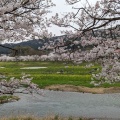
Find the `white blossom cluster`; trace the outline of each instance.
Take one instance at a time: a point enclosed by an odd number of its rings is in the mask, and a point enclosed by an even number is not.
[[[111,62],[108,61],[110,60],[106,61],[110,64],[105,64],[102,68],[101,72],[97,74],[92,74],[92,76],[91,81],[92,79],[91,84],[98,85],[98,86],[105,83],[112,84],[113,83],[120,82],[120,62],[116,62],[114,61],[113,63]]]
[[[33,38],[38,37],[36,38],[40,38],[47,35],[48,37],[49,35],[47,29],[46,29],[48,21],[45,17],[46,14],[49,13],[48,7],[49,8],[53,6],[55,6],[54,5],[51,0],[15,0],[0,0],[0,41],[8,40],[15,41],[23,40],[31,37]]]
[[[31,76],[27,74],[25,74],[23,73],[21,78],[19,79],[18,79],[14,77],[12,77],[8,80],[2,75],[0,75],[0,80],[1,78],[0,83],[0,95],[6,94],[10,94],[13,95],[15,93],[19,93],[32,94],[34,93],[41,94],[40,87],[39,89],[38,85],[35,84],[30,81],[34,78],[29,77]],[[24,87],[25,86],[27,87]]]

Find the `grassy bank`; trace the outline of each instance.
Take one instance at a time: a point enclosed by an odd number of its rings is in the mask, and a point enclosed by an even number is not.
[[[97,64],[94,65],[94,66],[87,68],[84,67],[89,63],[82,63],[82,64],[78,66],[79,65],[74,65],[71,63],[59,62],[0,62],[0,67],[4,67],[5,68],[0,68],[0,74],[6,75],[8,78],[9,79],[11,77],[15,77],[19,78],[21,75],[21,73],[31,74],[31,75],[33,78],[33,82],[39,85],[40,88],[45,88],[46,86],[55,85],[70,85],[81,86],[90,87],[94,87],[94,86],[90,84],[91,78],[91,74],[99,72],[100,71],[96,71],[98,70],[96,69],[101,67]],[[100,87],[112,87],[116,86],[119,87],[120,85],[120,83],[115,83],[117,84],[110,84],[112,85],[106,84],[105,84]],[[24,67],[46,67],[48,68],[34,69],[20,69]]]
[[[0,104],[2,104],[8,102],[20,100],[19,99],[17,96],[7,95],[3,95],[5,96],[0,96]]]

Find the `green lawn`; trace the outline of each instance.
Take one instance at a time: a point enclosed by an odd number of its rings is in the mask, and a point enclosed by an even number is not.
[[[0,67],[6,67],[4,68],[0,68],[0,74],[6,75],[8,78],[13,77],[13,76],[18,78],[22,75],[20,74],[23,73],[30,74],[33,78],[33,82],[38,84],[41,88],[44,88],[45,86],[59,84],[64,84],[85,86],[89,87],[93,87],[93,85],[90,85],[91,78],[91,74],[97,72],[96,69],[101,67],[97,64],[94,66],[89,68],[85,68],[85,65],[89,63],[82,63],[82,64],[78,66],[71,63],[59,62],[0,62]],[[48,68],[40,69],[19,69],[23,67],[46,67]],[[113,85],[120,86],[120,84],[109,85],[111,86],[115,86]],[[105,84],[104,87],[108,87],[110,86]],[[65,67],[66,66],[68,67]]]

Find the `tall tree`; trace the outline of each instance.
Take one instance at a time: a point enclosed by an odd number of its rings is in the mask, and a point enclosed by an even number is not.
[[[85,0],[86,2],[85,6],[77,8],[73,7],[76,11],[68,13],[60,19],[58,12],[56,15],[51,18],[51,22],[56,25],[62,27],[69,27],[73,28],[74,31],[63,31],[68,34],[69,37],[75,38],[80,38],[78,42],[76,41],[75,43],[75,39],[74,38],[72,44],[76,43],[82,45],[84,47],[90,45],[95,46],[92,49],[85,51],[83,57],[80,56],[79,58],[73,57],[75,62],[76,61],[96,61],[101,63],[102,67],[102,69],[100,73],[96,75],[93,75],[92,81],[93,80],[95,79],[99,80],[97,85],[101,85],[105,82],[110,83],[119,82],[120,80],[120,30],[120,0],[98,0],[94,6],[90,5],[90,4],[89,0]],[[66,0],[66,1],[69,5],[73,5],[80,2],[82,0]],[[81,54],[81,51],[77,53],[78,54]],[[94,81],[92,83],[96,84]]]
[[[48,35],[48,33],[46,29],[46,23],[47,19],[45,19],[45,14],[49,13],[48,7],[49,8],[54,5],[51,0],[0,0],[0,41],[9,40],[15,40],[13,41],[23,40],[27,37],[33,37],[38,36],[36,37],[41,37],[41,35],[45,35],[44,36]]]

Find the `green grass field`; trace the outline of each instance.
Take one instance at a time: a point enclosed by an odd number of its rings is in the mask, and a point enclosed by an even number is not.
[[[97,64],[92,67],[88,68],[85,68],[85,65],[89,63],[82,63],[82,64],[78,66],[71,63],[64,64],[66,63],[64,62],[0,62],[0,67],[6,67],[4,68],[0,68],[0,74],[6,75],[9,78],[14,76],[14,77],[18,78],[22,75],[20,74],[23,73],[30,74],[33,78],[33,82],[39,85],[40,88],[44,88],[46,86],[59,84],[63,85],[62,84],[74,85],[79,86],[93,87],[94,86],[90,84],[91,78],[91,74],[97,72],[96,69],[101,67]],[[40,69],[19,69],[23,67],[46,67],[48,68]],[[102,86],[106,87],[113,86],[120,86],[120,84],[116,84],[112,85],[105,84]],[[65,67],[66,66],[68,67]]]

